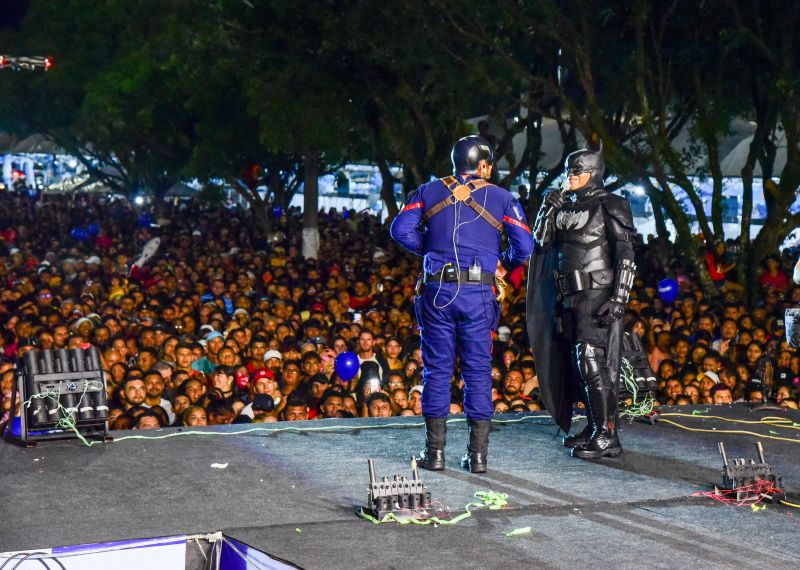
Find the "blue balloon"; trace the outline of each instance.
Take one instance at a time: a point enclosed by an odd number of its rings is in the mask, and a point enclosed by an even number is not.
[[[140,215],[138,219],[138,223],[139,227],[144,228],[146,228],[150,226],[153,220],[152,216],[149,214],[145,213],[145,214]]]
[[[282,216],[284,211],[282,206],[278,205],[275,205],[272,210],[275,217],[280,217]]]
[[[96,222],[92,222],[94,223],[89,224],[86,229],[87,233],[90,237],[97,237],[100,228],[98,223]]]
[[[80,230],[80,228],[73,228],[70,233],[70,236],[74,239],[79,240]]]
[[[338,377],[345,381],[351,380],[353,378],[359,373],[359,361],[357,356],[354,352],[346,351],[341,353],[335,358],[334,369]]]
[[[664,278],[658,284],[658,293],[661,300],[668,304],[672,304],[678,298],[679,287],[677,282],[673,279],[669,278]]]

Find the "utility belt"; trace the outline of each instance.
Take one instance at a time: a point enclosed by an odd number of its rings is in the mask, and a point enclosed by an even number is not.
[[[554,268],[553,273],[556,285],[556,291],[559,299],[585,290],[596,289],[608,289],[613,287],[614,283],[614,271],[610,269],[604,269],[587,272],[576,270],[565,272],[561,272]]]
[[[449,268],[441,270],[439,273],[426,273],[422,279],[423,283],[461,283],[461,285],[494,285],[494,275],[481,271],[480,276],[469,275],[469,271],[455,271],[454,268],[451,272]]]
[[[481,271],[478,275],[472,271],[466,270],[458,271],[454,265],[448,265],[439,272],[434,274],[425,273],[423,277],[423,283],[450,283],[459,281],[459,275],[461,276],[460,280],[461,284],[488,285],[495,285],[495,276]]]

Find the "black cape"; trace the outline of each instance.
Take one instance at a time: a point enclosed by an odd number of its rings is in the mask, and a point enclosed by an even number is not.
[[[554,248],[549,246],[543,247],[536,243],[530,260],[527,287],[527,325],[529,341],[533,352],[542,403],[552,416],[557,425],[568,434],[571,423],[573,406],[575,399],[573,386],[574,380],[570,378],[572,368],[570,347],[559,338],[556,331],[557,307],[555,283],[553,272],[556,266],[556,253]]]

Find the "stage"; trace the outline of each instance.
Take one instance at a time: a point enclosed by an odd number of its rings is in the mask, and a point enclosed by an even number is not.
[[[466,424],[460,416],[451,418],[448,435],[448,469],[439,473],[421,472],[434,497],[458,515],[478,490],[507,493],[508,507],[498,510],[480,509],[454,526],[374,524],[356,517],[355,506],[365,504],[368,478],[367,459],[374,458],[378,475],[409,474],[408,459],[423,441],[421,418],[361,419],[229,426],[203,429],[203,435],[184,435],[160,439],[132,439],[128,436],[163,436],[177,431],[113,432],[116,442],[86,447],[76,441],[43,444],[31,450],[0,443],[2,499],[0,503],[0,552],[57,546],[220,531],[234,539],[303,568],[346,569],[467,567],[472,568],[679,568],[797,568],[800,564],[800,509],[770,504],[764,510],[727,506],[693,493],[710,490],[722,480],[717,441],[725,441],[729,458],[756,457],[755,440],[762,440],[767,460],[782,476],[789,501],[800,502],[800,413],[783,411],[751,411],[743,405],[664,409],[656,425],[637,422],[620,427],[625,453],[619,458],[588,462],[569,457],[548,415],[497,415],[491,437],[488,474],[471,476],[457,466],[466,442]],[[757,433],[759,437],[721,432],[734,430]],[[526,527],[531,531],[506,537],[506,533]]]

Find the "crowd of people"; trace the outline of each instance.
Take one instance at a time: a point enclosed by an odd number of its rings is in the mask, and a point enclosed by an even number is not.
[[[421,261],[401,251],[389,238],[387,227],[377,216],[350,211],[321,213],[319,259],[301,257],[302,221],[298,211],[276,216],[272,233],[257,230],[246,212],[235,208],[194,204],[167,205],[158,216],[141,215],[125,201],[79,194],[42,197],[36,202],[9,194],[0,196],[0,381],[3,427],[18,410],[10,410],[16,365],[26,350],[97,346],[106,378],[112,429],[140,429],[221,424],[421,414],[422,367],[413,301]],[[671,243],[651,237],[637,243],[638,278],[627,310],[626,330],[641,337],[659,384],[658,405],[722,404],[766,401],[796,410],[800,385],[800,354],[785,343],[784,307],[800,303],[800,289],[788,280],[793,251],[767,257],[755,306],[745,304],[745,289],[735,281],[735,254],[716,244],[706,257],[719,295],[707,296]],[[525,267],[512,271],[495,339],[492,376],[495,413],[534,411],[541,409],[535,363],[528,344],[525,322]],[[335,375],[335,357],[347,350],[358,354],[360,374],[346,381]],[[660,298],[655,284],[665,275],[675,275],[682,290],[671,306]],[[461,413],[463,385],[456,370],[451,389],[451,413]],[[141,250],[154,236],[161,239],[156,253],[139,266]],[[74,231],[88,225],[93,231]]]

